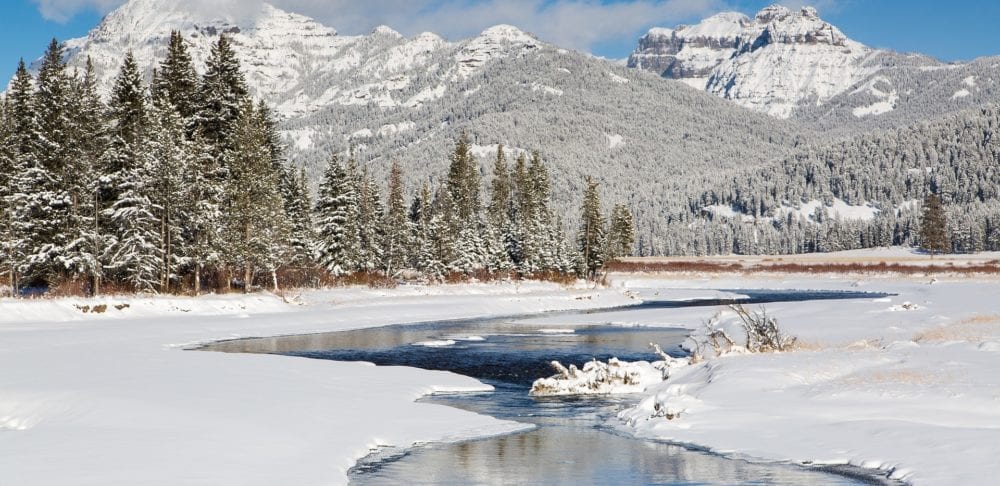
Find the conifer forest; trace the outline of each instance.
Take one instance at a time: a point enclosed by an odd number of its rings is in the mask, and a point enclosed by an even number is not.
[[[447,172],[416,187],[406,187],[402,166],[394,163],[387,181],[380,181],[354,157],[330,156],[320,180],[312,181],[283,147],[274,114],[264,101],[252,99],[233,46],[225,34],[217,39],[203,73],[197,72],[180,33],[174,32],[148,86],[132,53],[124,58],[108,99],[101,98],[90,62],[83,71],[67,67],[65,47],[53,39],[35,76],[22,61],[0,109],[0,198],[3,208],[0,257],[9,295],[29,295],[50,291],[94,295],[106,292],[200,292],[326,284],[339,281],[393,284],[400,280],[432,281],[510,277],[571,278],[577,276],[596,277],[605,260],[632,253],[636,235],[631,211],[619,204],[604,212],[597,184],[588,178],[585,194],[579,194],[582,221],[565,221],[551,205],[551,181],[545,162],[538,153],[508,158],[501,147],[490,162],[476,159],[464,134],[454,141]]]

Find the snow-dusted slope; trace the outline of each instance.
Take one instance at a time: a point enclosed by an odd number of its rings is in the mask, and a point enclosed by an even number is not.
[[[741,14],[730,12],[718,14],[694,26],[681,26],[675,29],[654,28],[643,38],[629,60],[629,66],[650,70],[667,77],[681,80],[695,87],[735,101],[741,105],[782,118],[788,118],[798,106],[822,103],[877,71],[879,66],[865,61],[877,51],[848,38],[839,30],[819,17],[815,9],[809,7],[793,10],[775,5],[763,9],[752,19]]]

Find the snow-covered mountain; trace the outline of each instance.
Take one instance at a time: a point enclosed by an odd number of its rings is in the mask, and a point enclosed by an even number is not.
[[[627,65],[652,71],[665,77],[679,79],[692,86],[734,101],[741,105],[785,119],[799,106],[822,103],[878,71],[881,66],[877,61],[882,51],[872,49],[850,39],[834,26],[819,17],[816,10],[810,7],[794,10],[775,5],[762,10],[752,19],[740,13],[726,12],[715,15],[694,26],[680,26],[674,29],[654,28],[640,40],[638,47],[629,58]]]
[[[408,39],[386,26],[377,27],[367,36],[345,36],[307,17],[283,11],[263,2],[256,11],[238,13],[232,9],[212,9],[181,7],[173,0],[132,0],[108,15],[87,37],[67,41],[70,64],[81,68],[90,56],[105,87],[110,85],[126,52],[132,50],[139,64],[151,67],[163,57],[171,30],[182,31],[197,65],[202,65],[207,58],[212,44],[220,33],[228,33],[237,47],[249,84],[257,95],[267,100],[285,117],[300,116],[330,105],[371,105],[387,108],[401,106],[416,108],[427,101],[441,96],[450,83],[463,79],[491,60],[531,49],[539,45],[537,40],[511,26],[499,26],[486,30],[479,36],[460,43],[450,43],[429,32]],[[442,51],[453,52],[447,70],[437,70],[435,79],[428,79],[426,69],[432,54]],[[408,89],[420,85],[419,90]]]

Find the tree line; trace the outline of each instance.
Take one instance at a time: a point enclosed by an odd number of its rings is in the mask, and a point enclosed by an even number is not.
[[[562,275],[595,276],[607,259],[630,254],[635,240],[632,216],[626,207],[617,204],[607,217],[602,212],[597,183],[587,179],[582,220],[574,240],[567,238],[565,223],[552,208],[549,172],[538,154],[508,162],[502,147],[496,155],[485,193],[483,169],[470,151],[470,141],[463,135],[454,145],[447,175],[437,188],[425,183],[408,199],[401,165],[393,164],[384,201],[380,185],[354,157],[331,156],[314,201],[305,172],[287,161],[275,118],[265,102],[252,99],[231,41],[223,34],[214,45],[202,74],[198,74],[180,32],[172,32],[165,58],[158,64],[148,86],[132,53],[126,54],[107,101],[101,98],[91,63],[81,73],[66,66],[64,45],[52,40],[34,77],[22,60],[7,94],[0,101],[0,201],[4,217],[0,225],[0,261],[12,295],[57,287],[91,295],[110,290],[146,292],[195,291],[314,284],[356,274],[439,280],[456,276],[529,276]]]

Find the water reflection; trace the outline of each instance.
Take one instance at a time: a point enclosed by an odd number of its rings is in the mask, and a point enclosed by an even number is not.
[[[435,444],[417,447],[394,456],[375,454],[350,471],[351,482],[362,484],[683,484],[868,484],[885,482],[863,472],[853,476],[786,465],[751,464],[661,443],[633,439],[615,432],[617,411],[636,402],[635,396],[538,398],[527,395],[531,381],[553,373],[548,363],[553,360],[580,365],[593,359],[654,360],[648,343],[659,343],[669,352],[681,352],[676,346],[687,336],[688,330],[599,326],[564,327],[559,332],[505,318],[426,323],[331,333],[231,341],[213,344],[205,349],[229,352],[275,353],[344,361],[367,361],[382,365],[396,365],[451,371],[480,379],[495,386],[495,392],[432,396],[423,400],[501,418],[534,424],[537,428],[528,432],[454,444]],[[740,302],[751,303],[880,297],[884,295],[863,293],[732,290],[749,296]],[[733,300],[678,301],[648,302],[630,309],[663,308],[666,323],[671,308],[724,305]],[[432,341],[455,343],[447,346],[416,345]],[[859,471],[846,468],[839,472],[854,474]]]
[[[384,463],[376,469],[352,475],[352,483],[373,485],[406,484],[574,484],[642,485],[745,484],[790,485],[813,484],[840,485],[865,483],[859,480],[791,466],[754,464],[691,451],[667,444],[630,439],[593,428],[552,426],[514,435],[454,444],[437,444],[418,448],[401,459]]]

